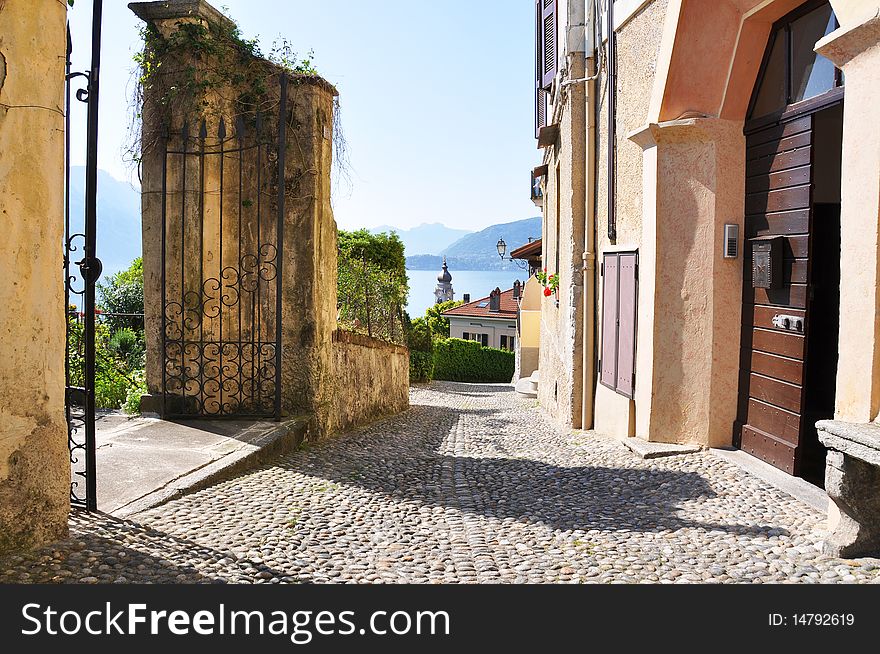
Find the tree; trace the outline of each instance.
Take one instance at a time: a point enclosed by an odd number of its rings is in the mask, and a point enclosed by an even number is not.
[[[373,234],[363,229],[352,232],[338,231],[338,282],[339,322],[349,330],[364,331],[371,336],[397,342],[405,342],[404,316],[402,308],[406,303],[409,290],[403,243],[396,234]]]
[[[464,303],[461,301],[450,300],[445,302],[433,305],[426,310],[425,319],[428,328],[435,337],[444,338],[448,338],[450,334],[450,322],[449,318],[442,315],[445,312]]]
[[[103,282],[98,282],[99,306],[102,311],[113,314],[144,314],[144,278],[142,257],[133,261],[128,269],[112,275]],[[143,318],[136,315],[132,316],[107,317],[106,322],[112,333],[121,328],[128,328],[135,331],[143,331]]]

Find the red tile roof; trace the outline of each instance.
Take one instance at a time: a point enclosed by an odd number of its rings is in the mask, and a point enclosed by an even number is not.
[[[501,294],[500,311],[489,311],[489,296],[448,310],[442,313],[445,316],[478,317],[516,319],[518,308],[518,301],[513,298],[513,289],[509,289]],[[478,305],[485,303],[484,308]]]

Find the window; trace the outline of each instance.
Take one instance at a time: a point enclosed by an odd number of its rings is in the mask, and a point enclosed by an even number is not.
[[[602,267],[602,297],[600,383],[631,399],[634,397],[635,374],[635,345],[636,327],[638,254],[634,252],[604,253]]]
[[[483,347],[488,347],[488,334],[474,333],[464,332],[462,336],[463,340],[468,340],[475,341],[481,343]]]
[[[831,6],[828,2],[817,5],[814,1],[805,8],[796,10],[776,24],[770,38],[749,114],[750,118],[758,118],[781,112],[789,105],[822,95],[840,85],[838,72],[830,60],[814,52],[815,43],[835,29],[838,24]]]
[[[548,100],[546,91],[550,88],[557,71],[557,35],[556,0],[535,0],[535,135],[537,139],[540,128],[547,125]]]
[[[506,350],[511,351],[515,351],[515,336],[501,335],[500,338],[500,348]]]

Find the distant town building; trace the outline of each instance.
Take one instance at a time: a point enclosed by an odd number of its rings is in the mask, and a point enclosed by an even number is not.
[[[503,292],[497,287],[489,296],[445,311],[443,315],[450,319],[450,337],[478,341],[485,347],[499,348],[514,351],[516,347],[517,329],[518,299],[513,288]]]
[[[438,283],[435,289],[435,304],[439,304],[454,299],[454,291],[452,285],[452,276],[449,272],[445,256],[444,256],[441,274],[437,276]]]

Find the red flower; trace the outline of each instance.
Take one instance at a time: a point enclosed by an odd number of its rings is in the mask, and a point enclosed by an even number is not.
[[[549,297],[552,295],[552,291],[549,287],[545,287],[544,291],[544,295],[547,297]]]

